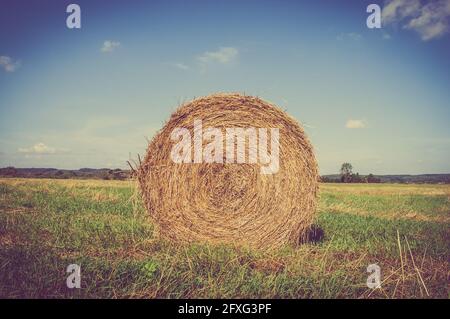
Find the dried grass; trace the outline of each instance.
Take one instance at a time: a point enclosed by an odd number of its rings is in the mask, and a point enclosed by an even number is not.
[[[279,108],[258,98],[236,94],[217,94],[197,99],[180,106],[149,144],[146,155],[136,172],[145,205],[162,236],[178,242],[203,242],[236,244],[257,248],[275,248],[290,243],[298,243],[300,238],[304,236],[311,225],[315,214],[318,188],[318,170],[312,147],[299,123]],[[260,173],[260,164],[221,164],[217,163],[177,164],[171,160],[170,154],[174,142],[170,138],[171,132],[177,127],[188,128],[192,135],[194,120],[202,119],[203,128],[212,127],[223,129],[231,127],[279,128],[280,141],[279,152],[279,169],[276,174],[264,175]]]

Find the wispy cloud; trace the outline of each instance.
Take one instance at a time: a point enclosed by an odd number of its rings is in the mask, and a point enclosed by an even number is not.
[[[401,24],[404,29],[412,30],[419,34],[422,40],[427,41],[441,36],[450,31],[450,0],[443,0],[431,1],[427,3],[423,3],[419,0],[388,0],[385,5],[382,11],[382,21],[384,25],[395,24]]]
[[[362,35],[358,34],[360,33],[353,32],[349,32],[351,33],[343,33],[339,34],[336,38],[336,40],[340,41],[348,39],[349,40],[358,41],[362,39]]]
[[[195,61],[198,62],[191,65],[180,62],[166,63],[170,66],[184,71],[198,68],[201,72],[205,72],[208,68],[208,66],[226,64],[233,62],[238,56],[239,52],[237,48],[233,47],[220,47],[215,51],[207,51],[195,56]]]
[[[117,41],[105,40],[101,49],[101,51],[107,53],[112,52],[117,48],[121,46],[121,43]]]
[[[346,123],[345,127],[351,129],[356,129],[365,128],[366,126],[366,125],[365,121],[356,119],[349,119]]]
[[[187,70],[191,68],[187,65],[183,63],[171,63],[172,66],[181,70]]]
[[[18,149],[19,153],[30,154],[42,155],[46,155],[51,154],[68,152],[68,150],[66,149],[57,149],[53,147],[51,147],[41,142],[39,143],[32,145],[34,146],[21,148]]]
[[[29,138],[36,134],[16,134],[8,135],[8,139],[0,138],[0,150],[7,153],[0,156],[0,167],[5,166],[42,167],[69,168],[92,167],[98,168],[105,167],[124,168],[128,167],[126,161],[130,159],[137,159],[137,154],[145,154],[148,141],[160,128],[160,122],[148,123],[148,119],[132,119],[117,115],[100,114],[102,115],[91,115],[80,121],[73,127],[69,127],[56,131],[51,128],[47,130],[41,129],[38,134],[40,140],[30,142]]]
[[[310,129],[314,129],[317,127],[314,125],[306,123],[302,123],[303,126]]]
[[[209,51],[205,52],[197,57],[197,59],[201,64],[218,63],[225,64],[230,62],[234,60],[238,55],[238,49],[233,47],[221,47],[216,51]]]
[[[382,20],[383,24],[389,24],[401,19],[414,15],[417,13],[420,7],[420,0],[387,0],[383,8],[382,13]]]
[[[21,65],[20,61],[14,59],[8,56],[0,56],[0,67],[1,67],[7,72],[13,72],[17,70]]]
[[[50,147],[45,144],[41,142],[30,147],[24,148],[20,148],[19,147],[18,152],[28,154],[37,154],[41,155],[48,154],[55,154],[56,152],[56,148]]]

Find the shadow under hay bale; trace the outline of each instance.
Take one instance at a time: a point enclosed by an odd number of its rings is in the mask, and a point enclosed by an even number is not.
[[[297,244],[299,245],[306,244],[317,244],[323,241],[324,239],[325,234],[323,229],[318,226],[313,224],[306,232],[299,235],[297,240]]]
[[[298,234],[303,234],[310,228],[315,214],[318,186],[318,170],[312,147],[299,123],[279,108],[258,98],[236,94],[217,94],[196,99],[179,107],[149,144],[146,155],[137,171],[137,175],[144,202],[154,222],[159,228],[161,235],[178,242],[199,242],[224,243],[268,249],[298,242]],[[259,135],[262,128],[276,128],[279,132],[279,138],[273,146],[278,148],[279,168],[272,174],[262,174],[263,168],[267,166],[263,161],[239,163],[227,162],[225,147],[228,143],[223,142],[224,150],[220,156],[221,162],[176,163],[171,156],[175,142],[172,134],[176,128],[182,128],[193,137],[198,130],[194,124],[196,120],[201,120],[203,130],[208,128],[217,129],[225,136],[228,128],[255,128]],[[248,159],[251,154],[260,154],[259,143],[253,144],[245,138],[244,156]],[[236,158],[240,155],[236,137],[231,144]],[[211,141],[203,138],[200,143],[204,149]],[[272,152],[270,148],[271,136],[267,136],[267,147]]]

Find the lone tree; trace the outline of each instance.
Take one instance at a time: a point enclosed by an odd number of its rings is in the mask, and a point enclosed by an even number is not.
[[[353,173],[352,172],[353,167],[352,166],[350,163],[343,163],[340,170],[341,178],[341,182],[347,183],[351,182]]]

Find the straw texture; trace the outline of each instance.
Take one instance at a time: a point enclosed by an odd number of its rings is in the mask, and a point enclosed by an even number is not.
[[[299,123],[277,107],[258,98],[239,94],[216,94],[196,99],[181,106],[172,114],[169,120],[148,145],[147,153],[137,172],[141,192],[146,206],[161,235],[178,242],[198,242],[227,243],[266,249],[276,248],[291,243],[297,243],[307,232],[313,221],[316,206],[318,186],[318,170],[312,147]],[[194,120],[202,120],[203,130],[209,127],[220,128],[224,133],[227,127],[279,128],[279,170],[273,174],[261,174],[260,167],[262,163],[227,163],[224,157],[223,163],[174,163],[170,155],[172,148],[176,142],[171,139],[171,134],[175,128],[187,128],[193,137]],[[246,142],[247,150],[252,146]],[[223,156],[225,157],[225,141]],[[270,151],[270,136],[268,142]]]

